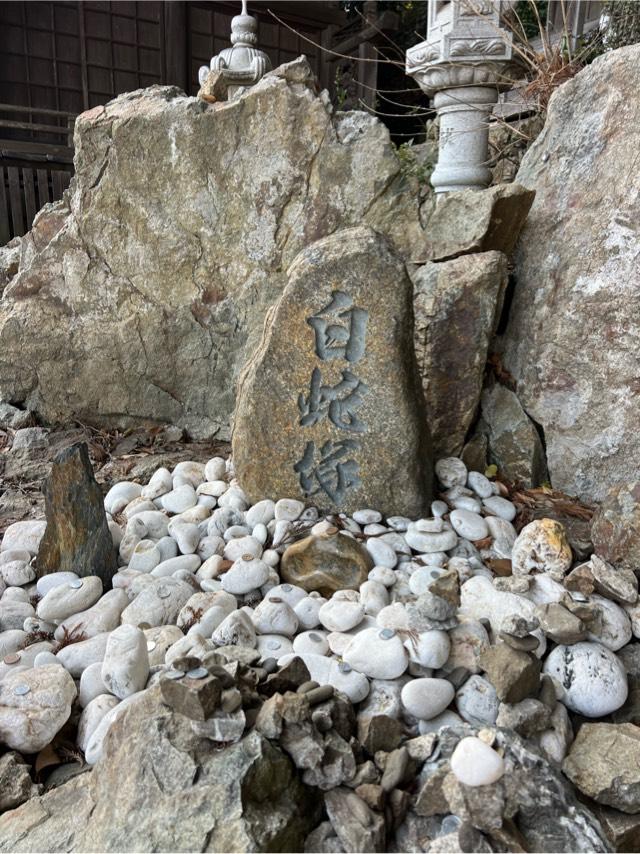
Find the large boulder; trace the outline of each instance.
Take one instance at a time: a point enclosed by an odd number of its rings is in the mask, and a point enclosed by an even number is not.
[[[546,126],[525,156],[516,180],[537,193],[515,253],[516,287],[505,338],[504,366],[515,378],[522,407],[543,428],[551,482],[556,487],[585,498],[600,499],[614,482],[634,480],[640,471],[640,433],[638,429],[638,360],[640,356],[640,318],[637,220],[640,178],[636,154],[640,145],[640,44],[604,54],[556,92],[551,99]]]
[[[102,757],[89,776],[82,776],[0,817],[0,851],[300,851],[307,833],[318,823],[320,805],[310,789],[301,784],[288,757],[256,731],[221,751],[195,732],[188,718],[175,713],[161,703],[159,687],[141,692],[113,722],[105,739]]]
[[[263,338],[240,377],[233,435],[234,466],[237,478],[251,501],[292,497],[311,500],[324,510],[353,512],[361,507],[374,507],[387,514],[400,513],[414,518],[423,514],[431,498],[432,470],[430,439],[414,351],[412,289],[402,261],[391,250],[388,241],[368,227],[344,230],[312,244],[298,256],[290,269],[288,285],[265,321]]]
[[[281,294],[290,262],[305,246],[344,227],[367,224],[386,235],[404,257],[422,236],[417,180],[406,178],[385,125],[363,112],[333,113],[325,93],[319,96],[304,59],[273,71],[234,101],[208,103],[170,87],[156,87],[125,94],[78,117],[75,130],[75,180],[62,202],[45,207],[22,242],[19,269],[7,262],[7,282],[0,304],[0,399],[25,402],[49,421],[75,416],[86,422],[126,426],[138,422],[169,422],[185,427],[193,436],[227,436],[237,370],[260,336],[266,310]]]

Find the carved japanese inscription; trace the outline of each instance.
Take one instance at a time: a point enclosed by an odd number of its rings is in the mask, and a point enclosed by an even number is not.
[[[369,228],[348,229],[312,244],[291,265],[287,287],[267,316],[262,341],[248,361],[240,378],[233,436],[233,453],[237,477],[252,501],[262,498],[299,497],[326,512],[366,506],[389,512],[420,515],[430,498],[430,445],[421,387],[417,380],[413,342],[412,290],[402,261],[396,257],[385,240]]]
[[[340,381],[336,385],[323,384],[320,367],[314,367],[308,395],[300,394],[297,404],[301,414],[300,425],[304,427],[313,426],[326,417],[336,428],[352,433],[366,434],[367,426],[358,412],[369,389],[352,370],[342,369]],[[317,455],[315,441],[306,442],[302,459],[295,463],[294,470],[300,475],[300,485],[306,497],[314,495],[323,490],[335,504],[342,505],[348,488],[361,486],[357,456],[362,447],[361,441],[347,440],[337,443],[326,441]],[[341,290],[333,290],[331,302],[316,315],[306,319],[315,332],[315,352],[319,360],[343,359],[349,363],[357,363],[365,354],[368,311],[354,305],[350,295]]]

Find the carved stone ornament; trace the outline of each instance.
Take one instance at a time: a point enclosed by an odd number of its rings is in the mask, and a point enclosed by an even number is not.
[[[246,0],[242,0],[242,10],[240,15],[233,17],[231,25],[231,39],[232,47],[224,49],[210,60],[210,66],[201,66],[199,70],[199,80],[201,87],[205,82],[210,70],[221,72],[229,88],[230,97],[239,89],[256,84],[272,66],[268,55],[263,51],[256,48],[258,23],[256,18],[248,14]]]
[[[431,179],[436,192],[473,188],[480,189],[488,186],[492,176],[486,164],[488,153],[488,124],[490,115],[500,91],[508,89],[522,76],[522,69],[513,56],[512,34],[500,26],[501,16],[513,3],[502,0],[429,0],[427,39],[406,51],[406,73],[414,78],[425,94],[434,98],[434,106],[440,119],[439,161]]]

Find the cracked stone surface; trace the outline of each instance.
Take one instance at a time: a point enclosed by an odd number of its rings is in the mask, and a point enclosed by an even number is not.
[[[313,82],[295,71],[303,60],[275,70],[237,100],[212,104],[185,95],[175,87],[156,87],[125,94],[78,117],[75,130],[75,179],[62,201],[44,207],[21,242],[18,272],[11,263],[0,305],[0,398],[26,403],[48,421],[72,417],[103,426],[130,426],[136,423],[173,423],[185,428],[196,438],[228,438],[237,371],[260,338],[265,314],[284,289],[288,265],[305,246],[344,227],[367,224],[386,235],[404,258],[421,233],[417,182],[405,176],[384,124],[362,112],[333,113],[324,95],[318,95]]]
[[[588,500],[600,500],[612,485],[637,478],[640,442],[637,426],[637,367],[640,318],[638,303],[638,203],[640,192],[636,155],[640,141],[640,102],[636,96],[640,82],[640,47],[636,44],[605,54],[553,93],[544,129],[524,158],[516,180],[525,187],[535,188],[536,195],[514,257],[516,285],[505,337],[503,367],[514,377],[521,406],[544,430],[550,479],[554,487]]]
[[[237,743],[217,752],[192,729],[190,720],[173,712],[161,703],[158,687],[142,692],[116,720],[108,733],[103,757],[89,777],[76,778],[41,797],[37,797],[0,817],[0,851],[293,851],[302,850],[304,837],[319,819],[319,801],[297,778],[289,758],[255,731]]]

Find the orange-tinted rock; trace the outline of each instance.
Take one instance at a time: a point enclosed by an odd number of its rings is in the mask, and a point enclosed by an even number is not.
[[[316,536],[310,536],[289,546],[283,555],[281,563],[281,576],[287,582],[298,586],[309,592],[318,591],[324,596],[330,597],[335,591],[343,589],[357,589],[364,582],[373,566],[373,562],[367,550],[355,540],[343,533]]]

